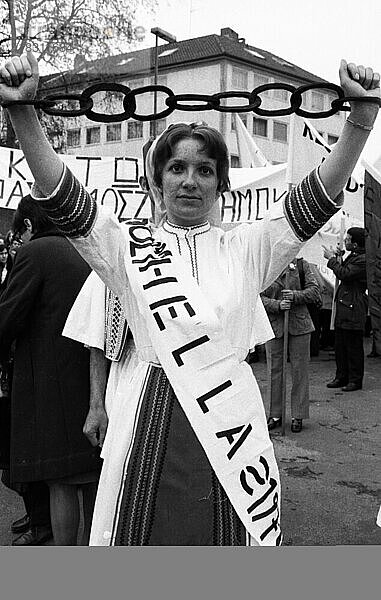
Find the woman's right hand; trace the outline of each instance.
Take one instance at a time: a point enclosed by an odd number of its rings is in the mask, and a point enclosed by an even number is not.
[[[0,68],[0,104],[6,104],[13,101],[33,100],[35,97],[39,80],[39,72],[37,60],[30,50],[27,53],[20,56],[15,56],[7,60]]]

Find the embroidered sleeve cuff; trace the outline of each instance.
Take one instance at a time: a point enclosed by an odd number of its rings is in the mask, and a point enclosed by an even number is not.
[[[285,200],[284,209],[286,217],[291,227],[295,234],[300,240],[305,241],[311,238],[341,207],[343,200],[343,192],[333,201],[328,195],[316,169],[311,173],[297,186],[288,193]]]
[[[34,184],[32,188],[32,197],[38,201],[50,219],[66,236],[74,238],[87,236],[91,231],[96,219],[97,211],[97,207],[96,202],[85,189],[81,183],[76,179],[69,169],[65,166],[61,179],[56,188],[48,197],[42,197],[39,188]]]

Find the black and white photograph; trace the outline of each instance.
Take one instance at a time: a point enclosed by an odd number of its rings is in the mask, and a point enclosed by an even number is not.
[[[76,556],[95,560],[94,571],[111,557],[139,559],[155,572],[160,557],[188,556],[190,577],[193,557],[209,556],[220,572],[229,571],[229,560],[264,560],[268,586],[282,568],[282,558],[305,551],[317,557],[334,549],[350,557],[348,570],[361,567],[361,552],[381,557],[381,129],[380,52],[381,8],[375,1],[183,0],[0,0],[0,550],[5,557],[48,557]],[[241,588],[237,587],[215,597],[251,597],[256,585]],[[285,597],[295,598],[302,569],[295,568]],[[113,579],[116,597],[140,598]],[[372,589],[358,588],[353,597],[377,598]],[[186,583],[175,597],[185,599]],[[212,597],[199,591],[190,597]]]

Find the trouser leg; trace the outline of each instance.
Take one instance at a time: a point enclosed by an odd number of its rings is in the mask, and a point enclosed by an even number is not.
[[[348,352],[346,336],[345,335],[345,330],[339,328],[335,328],[335,349],[336,371],[336,378],[343,382],[343,384],[348,383],[348,357],[347,352]]]
[[[289,335],[289,350],[291,370],[292,385],[291,392],[291,414],[292,418],[303,419],[309,418],[309,372],[308,374],[309,364],[310,334],[304,334],[300,335]]]
[[[42,482],[29,482],[24,493],[22,495],[27,513],[30,519],[31,526],[33,527],[50,526],[50,500],[49,489],[46,483],[41,481]]]
[[[362,385],[364,370],[364,359],[363,336],[363,332],[355,330],[347,330],[345,333],[345,342],[347,349],[348,371],[348,382]]]
[[[277,418],[282,416],[282,374],[283,352],[283,337],[273,339],[266,343],[266,353],[268,364],[268,372],[270,375],[267,382],[270,401],[270,409],[269,416]]]

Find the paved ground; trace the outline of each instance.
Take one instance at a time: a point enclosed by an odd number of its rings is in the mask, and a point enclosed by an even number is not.
[[[272,436],[281,474],[283,494],[282,503],[282,521],[285,545],[299,546],[342,545],[381,545],[381,528],[376,527],[375,520],[381,500],[381,358],[366,359],[366,373],[363,391],[350,393],[327,389],[325,383],[333,378],[335,365],[332,354],[322,351],[319,357],[311,360],[310,372],[311,417],[300,434],[291,434],[288,421],[284,438],[277,430]],[[12,538],[9,528],[11,522],[23,514],[23,506],[19,498],[0,483],[0,545],[10,545]],[[264,361],[252,365],[265,398],[267,374]],[[366,339],[366,353],[370,344]]]

